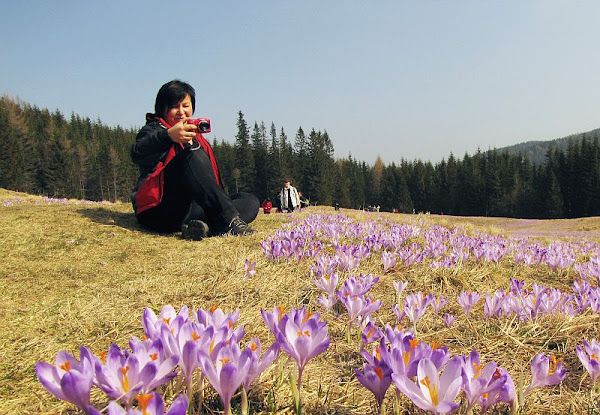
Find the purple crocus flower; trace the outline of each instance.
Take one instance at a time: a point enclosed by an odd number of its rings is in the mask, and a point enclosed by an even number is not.
[[[336,256],[338,260],[338,268],[343,271],[347,271],[352,270],[357,268],[360,262],[360,258],[355,256],[353,252],[349,252],[344,250],[338,252]]]
[[[381,339],[379,348],[382,358],[394,373],[412,377],[416,376],[418,362],[424,358],[430,358],[433,363],[439,368],[443,366],[449,358],[449,355],[446,347],[440,347],[435,343],[431,346],[415,338],[412,332],[408,331],[398,331],[386,326],[385,333],[385,338]],[[385,343],[389,341],[389,346]]]
[[[402,321],[405,316],[406,318],[405,309],[404,307],[400,307],[398,304],[394,304],[394,305],[392,308],[392,310],[397,320],[396,320],[399,325]]]
[[[137,396],[138,405],[139,409],[132,408],[126,409],[122,408],[116,401],[111,401],[108,407],[108,415],[185,415],[188,407],[188,398],[184,395],[178,396],[173,402],[169,410],[165,414],[164,402],[162,397],[154,392],[149,394],[141,394]]]
[[[582,364],[589,374],[594,385],[600,377],[600,342],[594,339],[592,339],[591,343],[586,340],[583,340],[583,346],[577,345],[576,348],[576,353],[578,357]]]
[[[279,353],[280,345],[276,342],[265,351],[264,355],[261,356],[262,352],[261,344],[259,339],[255,337],[251,340],[247,346],[242,352],[242,354],[247,354],[250,360],[250,362],[246,376],[244,379],[242,384],[246,392],[249,390],[250,385],[266,368],[270,366],[277,357]]]
[[[280,325],[282,319],[285,314],[285,309],[281,306],[274,306],[272,312],[267,311],[261,308],[261,315],[267,326],[274,335],[277,336],[277,333],[281,331],[282,327]]]
[[[157,317],[153,310],[149,308],[145,308],[142,317],[142,324],[145,334],[148,338],[155,339],[160,334],[161,326],[166,325],[169,329],[173,329],[174,332],[184,323],[189,320],[189,310],[187,306],[182,306],[178,314],[171,305],[166,305],[161,310]]]
[[[383,331],[372,322],[368,322],[365,326],[361,334],[361,339],[363,344],[365,345],[379,341],[383,336]]]
[[[346,296],[363,296],[372,288],[375,283],[379,281],[379,277],[376,277],[370,274],[361,274],[358,276],[351,276],[342,284],[341,288],[336,292],[339,298]]]
[[[443,320],[445,325],[448,327],[450,327],[454,324],[455,320],[455,316],[451,314],[447,313],[445,313],[442,317]]]
[[[468,292],[464,291],[459,294],[457,300],[458,302],[464,310],[465,314],[469,314],[478,302],[480,298],[480,294],[476,292]]]
[[[432,295],[431,297],[431,301],[430,303],[433,311],[437,314],[439,314],[444,306],[446,305],[448,301],[445,297],[441,296],[441,295],[436,297]]]
[[[334,296],[338,285],[339,278],[337,273],[333,273],[331,274],[324,274],[318,278],[314,280],[315,285],[326,293],[330,296]]]
[[[341,302],[346,308],[349,314],[350,322],[357,324],[361,321],[367,318],[374,312],[378,311],[383,303],[380,300],[374,301],[369,297],[354,295],[349,296],[343,296],[339,298]]]
[[[248,279],[252,277],[256,274],[255,265],[256,267],[256,262],[252,262],[248,259],[247,258],[244,262],[244,274],[243,279]]]
[[[297,363],[298,369],[297,388],[293,389],[296,411],[300,413],[302,405],[300,395],[303,370],[309,360],[319,354],[324,352],[329,346],[330,341],[327,332],[327,327],[326,323],[320,320],[318,312],[314,314],[308,313],[304,307],[300,309],[293,309],[287,314],[283,314],[283,311],[275,308],[272,313],[261,310],[263,318],[275,336],[282,350]]]
[[[268,240],[259,242],[263,252],[266,257],[273,260],[278,260],[282,253],[282,242],[279,240],[275,240],[272,239]]]
[[[525,281],[516,279],[517,278],[511,278],[510,282],[511,282],[510,290],[513,294],[517,295],[521,294],[523,290],[525,285]]]
[[[367,361],[363,366],[362,371],[355,369],[355,374],[359,382],[370,391],[374,394],[379,409],[381,414],[383,400],[388,389],[392,381],[391,375],[392,371],[382,359],[377,348],[376,347],[374,355],[369,355]]]
[[[209,310],[199,309],[198,308],[197,315],[198,324],[199,323],[205,326],[212,326],[217,329],[221,327],[226,326],[229,328],[233,328],[237,322],[240,314],[239,309],[236,310],[232,313],[226,313],[220,308],[214,307]]]
[[[172,356],[164,360],[159,366],[151,361],[142,366],[135,354],[124,353],[117,345],[112,344],[107,354],[105,363],[96,360],[95,369],[96,377],[98,386],[112,399],[118,399],[123,401],[129,405],[135,396],[139,393],[147,393],[162,384],[166,383],[172,379],[176,374],[174,370],[178,361],[178,356]]]
[[[320,305],[327,310],[332,310],[335,305],[338,301],[336,296],[334,295],[332,296],[325,294],[321,296],[320,296],[317,301],[319,305]]]
[[[430,297],[424,296],[422,292],[417,292],[406,296],[404,308],[404,312],[410,321],[415,325],[420,318],[424,315],[429,304]]]
[[[35,370],[38,378],[46,390],[59,399],[72,403],[88,414],[97,413],[97,410],[90,405],[90,392],[94,376],[94,362],[96,359],[87,347],[80,347],[80,361],[76,360],[70,353],[63,351],[56,354],[54,365],[44,362],[38,362],[35,366]]]
[[[397,254],[388,252],[384,252],[383,251],[381,260],[383,267],[383,272],[387,272],[395,266],[397,262]]]
[[[400,304],[403,291],[405,290],[409,282],[405,281],[393,281],[393,286],[395,290],[396,294],[396,300],[398,304]]]
[[[476,401],[485,394],[489,398],[489,394],[503,386],[506,381],[506,376],[499,375],[499,372],[496,371],[498,365],[494,362],[490,362],[484,366],[481,364],[479,355],[477,351],[473,350],[469,355],[463,358],[463,367],[462,371],[463,387],[469,408],[472,408]]]
[[[332,275],[335,271],[337,267],[337,261],[333,258],[329,256],[325,255],[319,255],[316,259],[315,263],[311,268],[311,272],[317,277],[321,277],[325,275]]]
[[[392,378],[394,383],[398,390],[408,397],[415,405],[424,410],[429,411],[435,414],[444,414],[454,412],[460,405],[454,401],[460,392],[462,381],[461,377],[462,361],[458,356],[450,360],[446,366],[441,376],[436,366],[430,359],[424,358],[419,361],[418,365],[416,382],[413,382],[409,377],[392,373]]]
[[[224,406],[225,414],[231,414],[231,398],[235,392],[242,384],[248,373],[251,362],[250,355],[241,353],[238,345],[234,343],[221,342],[215,347],[218,351],[214,360],[209,355],[202,351],[199,352],[199,360],[202,371],[220,397]]]
[[[525,394],[527,394],[537,387],[558,385],[566,376],[566,368],[562,362],[557,359],[555,355],[551,355],[549,358],[542,353],[538,353],[534,358],[531,365],[532,381],[525,391]]]
[[[276,336],[282,350],[297,362],[299,373],[298,388],[300,385],[303,371],[305,366],[310,359],[326,351],[329,346],[330,341],[327,332],[327,325],[324,321],[320,320],[318,313],[312,314],[308,313],[304,307],[297,309],[293,309],[287,314],[283,315],[279,324],[280,330],[277,331]]]
[[[513,406],[515,403],[515,398],[516,396],[514,383],[509,373],[501,367],[497,367],[492,377],[492,383],[495,379],[504,378],[505,380],[501,387],[489,389],[481,395],[477,402],[481,409],[481,413],[484,413],[498,403],[503,402]]]
[[[167,339],[169,345],[170,353],[179,356],[179,367],[181,368],[188,387],[190,387],[193,373],[199,365],[198,354],[199,350],[203,350],[207,353],[210,354],[214,345],[221,341],[231,339],[231,341],[236,341],[243,336],[243,328],[240,328],[241,332],[232,329],[227,326],[216,328],[213,326],[205,326],[196,322],[190,321],[182,326],[176,338],[168,331],[163,329],[162,337]]]
[[[499,290],[491,295],[487,294],[484,299],[484,315],[487,317],[497,317],[501,316],[503,308],[503,304],[506,297],[502,290]]]

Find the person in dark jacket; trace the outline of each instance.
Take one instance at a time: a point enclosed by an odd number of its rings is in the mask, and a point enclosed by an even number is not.
[[[209,144],[190,121],[195,109],[195,92],[192,86],[179,80],[173,80],[163,85],[157,93],[154,114],[146,114],[146,124],[139,132],[131,150],[131,158],[138,166],[140,175],[132,194],[132,201],[138,222],[149,229],[161,233],[181,232],[184,239],[199,240],[206,236],[223,234],[246,235],[255,232],[248,224],[257,216],[260,205],[258,198],[248,193],[239,193],[231,197],[224,191],[215,157]]]

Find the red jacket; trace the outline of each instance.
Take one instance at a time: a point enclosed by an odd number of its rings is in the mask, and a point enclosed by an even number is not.
[[[265,214],[271,213],[269,212],[271,211],[273,206],[271,201],[269,200],[265,200],[262,205],[263,211]]]
[[[174,143],[170,138],[167,131],[171,126],[164,120],[152,114],[146,114],[147,124],[137,133],[136,140],[132,147],[131,156],[134,163],[138,165],[140,175],[132,194],[132,201],[135,213],[139,214],[160,204],[164,189],[164,169],[173,158],[181,151],[186,151],[182,145]],[[211,147],[207,140],[199,132],[194,139],[196,143],[200,145],[209,157],[218,184],[222,186],[221,180],[217,163]]]

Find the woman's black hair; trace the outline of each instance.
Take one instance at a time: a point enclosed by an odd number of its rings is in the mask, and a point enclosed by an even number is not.
[[[179,80],[173,80],[166,83],[160,88],[156,97],[155,106],[155,113],[157,116],[164,117],[169,109],[174,106],[184,99],[186,95],[190,96],[193,112],[195,109],[195,91],[193,87],[187,83]]]

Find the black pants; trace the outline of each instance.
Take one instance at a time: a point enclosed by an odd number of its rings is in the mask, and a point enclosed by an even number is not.
[[[162,200],[160,204],[137,215],[138,221],[144,226],[156,232],[166,233],[179,231],[182,224],[194,219],[202,220],[209,225],[211,233],[216,234],[224,232],[232,219],[239,215],[241,219],[248,223],[252,222],[257,216],[260,204],[259,200],[254,195],[247,193],[239,193],[231,197],[218,185],[208,155],[199,147],[195,150],[185,149],[180,151],[167,166],[164,173],[164,191]]]

